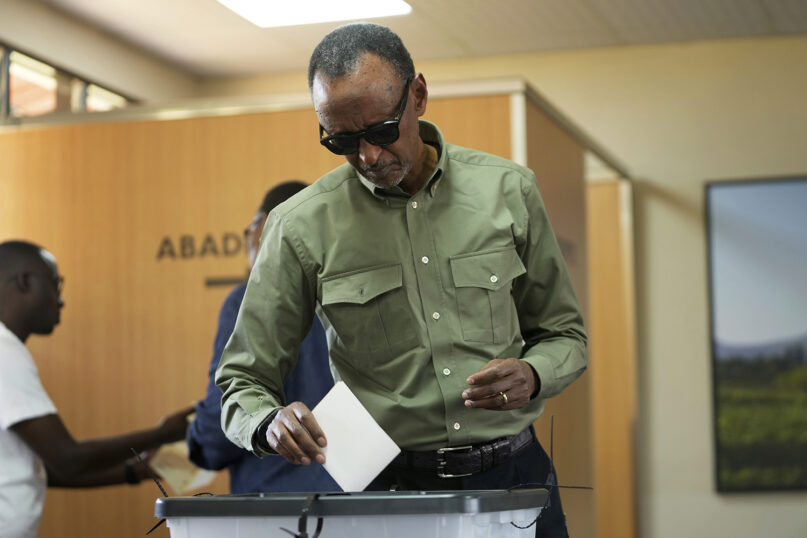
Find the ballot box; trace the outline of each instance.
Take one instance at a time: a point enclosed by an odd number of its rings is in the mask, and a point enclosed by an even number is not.
[[[548,499],[547,489],[523,489],[510,491],[496,490],[421,492],[416,491],[400,492],[323,493],[317,497],[304,493],[269,493],[263,494],[160,498],[155,502],[155,517],[166,518],[171,538],[287,538],[291,536],[314,536],[318,525],[321,525],[320,538],[508,538],[534,537],[535,531],[534,522]]]

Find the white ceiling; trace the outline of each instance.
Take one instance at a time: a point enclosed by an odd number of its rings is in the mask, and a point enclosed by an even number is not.
[[[407,0],[412,7],[411,15],[374,20],[390,27],[400,35],[416,61],[496,54],[511,54],[550,50],[796,34],[807,34],[807,0]],[[263,29],[253,25],[214,0],[42,0],[47,4],[66,12],[184,69],[194,75],[204,77],[223,77],[275,72],[304,70],[313,47],[331,29],[342,23]]]

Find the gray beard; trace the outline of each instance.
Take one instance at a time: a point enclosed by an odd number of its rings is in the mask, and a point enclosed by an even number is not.
[[[385,180],[387,181],[379,181],[379,180],[374,172],[367,173],[362,173],[363,177],[375,185],[381,188],[391,188],[400,185],[404,178],[407,177],[411,170],[412,166],[410,165],[401,170],[397,176],[390,181],[388,176]]]

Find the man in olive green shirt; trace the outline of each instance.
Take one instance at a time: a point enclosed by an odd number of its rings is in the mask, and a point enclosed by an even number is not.
[[[297,349],[317,314],[326,328],[334,377],[343,380],[385,431],[404,451],[372,487],[398,486],[407,489],[504,489],[526,481],[545,483],[552,468],[530,428],[549,398],[559,393],[586,370],[586,337],[575,295],[532,172],[506,159],[447,144],[437,126],[418,119],[426,110],[428,93],[423,74],[415,74],[412,60],[397,35],[384,27],[365,23],[342,26],[324,38],[312,54],[308,81],[320,123],[321,144],[348,161],[274,210],[268,217],[260,250],[233,333],[220,364],[216,382],[223,391],[222,425],[231,440],[261,456],[277,452],[295,464],[323,463],[326,439],[309,410],[302,402],[285,402],[282,382],[295,363]],[[565,536],[565,525],[555,489],[553,497],[555,535]],[[446,453],[445,447],[471,447]]]

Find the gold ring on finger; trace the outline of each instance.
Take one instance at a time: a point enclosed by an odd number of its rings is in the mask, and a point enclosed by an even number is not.
[[[508,405],[508,398],[506,393],[504,392],[500,392],[500,394],[502,397],[504,406]]]

